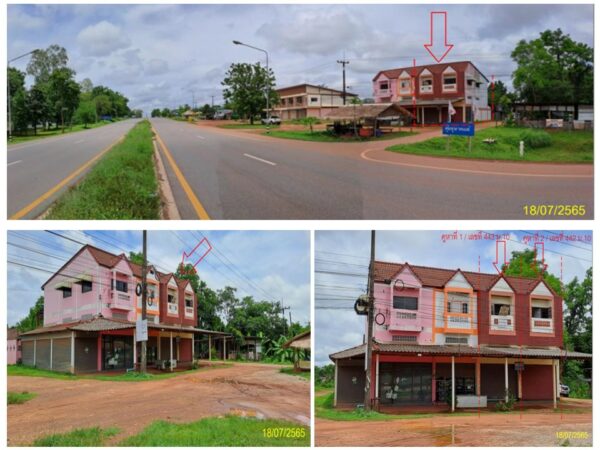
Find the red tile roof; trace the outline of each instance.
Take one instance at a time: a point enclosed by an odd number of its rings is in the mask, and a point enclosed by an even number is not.
[[[392,279],[405,267],[411,270],[424,287],[443,288],[458,270],[460,271],[476,291],[487,291],[502,277],[500,275],[459,270],[412,265],[408,263],[391,263],[391,262],[375,261],[374,277],[376,282],[387,282]],[[505,276],[503,277],[516,293],[529,294],[542,280],[541,278],[526,278],[517,276]],[[552,293],[551,287],[544,283]]]
[[[456,62],[451,62],[445,63],[414,66],[408,66],[399,68],[383,70],[377,73],[373,80],[374,81],[378,78],[380,74],[384,74],[388,79],[397,79],[403,71],[407,71],[412,77],[413,73],[417,76],[425,69],[429,70],[432,74],[441,74],[450,65],[455,71],[464,71],[470,63],[487,81],[487,77],[470,61],[458,61]]]

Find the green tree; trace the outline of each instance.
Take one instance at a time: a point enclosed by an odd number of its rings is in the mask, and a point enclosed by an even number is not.
[[[65,48],[55,44],[44,50],[39,50],[33,53],[27,67],[27,74],[33,76],[36,84],[39,83],[45,83],[49,81],[52,73],[57,70],[67,68],[68,56]]]
[[[22,134],[26,132],[29,124],[30,117],[28,105],[27,93],[24,89],[16,92],[14,96],[11,99],[11,113],[12,129]]]
[[[564,311],[563,316],[565,341],[569,349],[588,353],[592,353],[592,268],[588,268],[585,279],[581,282],[576,278],[566,285],[564,289]]]
[[[522,251],[514,251],[509,262],[503,265],[502,269],[505,274],[509,275],[533,278],[543,277],[547,284],[559,295],[564,297],[564,293],[562,284],[559,278],[545,270],[545,269],[540,258],[536,258],[536,252],[532,249],[526,249]]]
[[[88,124],[96,122],[96,110],[95,105],[93,101],[82,101],[79,105],[75,113],[75,120],[79,123],[84,124],[84,128],[88,128]]]
[[[160,109],[156,108],[151,111],[151,117],[155,118],[156,117],[161,117],[161,113]]]
[[[216,292],[209,288],[205,282],[201,280],[198,293],[197,291],[198,309],[198,324],[200,328],[215,331],[224,331],[225,329],[223,322],[220,316],[220,307],[219,298]]]
[[[217,291],[217,295],[220,307],[220,309],[226,323],[229,324],[233,317],[235,313],[235,308],[239,305],[239,301],[235,294],[236,294],[237,289],[233,287],[227,286],[225,288]]]
[[[163,108],[161,112],[161,116],[164,117],[170,117],[171,115],[171,111],[167,108]]]
[[[40,296],[37,300],[34,306],[29,309],[28,315],[17,323],[16,327],[19,332],[22,333],[33,330],[39,327],[43,326],[44,297]]]
[[[27,116],[27,111],[21,110],[24,106],[26,96],[25,85],[25,73],[15,68],[9,67],[7,73],[8,91],[10,95],[10,105],[12,125],[12,129],[20,130],[26,128]],[[10,127],[11,123],[7,123],[7,127]]]
[[[27,104],[29,119],[30,123],[34,130],[34,134],[37,134],[37,126],[47,121],[49,109],[45,91],[41,86],[35,84],[30,89],[27,96]]]
[[[64,134],[65,122],[70,122],[73,114],[79,105],[80,88],[79,84],[74,80],[75,72],[68,68],[60,68],[52,72],[48,81],[48,97],[49,103],[53,111],[56,123],[62,123],[62,131]]]
[[[319,121],[316,117],[310,116],[309,116],[302,119],[302,123],[307,127],[308,127],[311,134],[313,133],[313,128],[314,124],[318,123]]]
[[[272,105],[279,103],[279,97],[275,89],[275,77],[271,69],[267,72],[266,68],[262,67],[260,63],[253,64],[243,63],[235,63],[230,66],[225,78],[221,83],[224,87],[223,94],[224,98],[240,116],[249,119],[252,125],[254,121],[254,118],[262,112],[266,105],[267,90],[269,93],[269,103]]]
[[[91,96],[93,88],[94,87],[92,81],[88,78],[86,78],[80,82],[80,88],[82,95],[84,94],[88,94]]]
[[[101,94],[93,97],[93,99],[98,117],[110,115],[112,114],[112,105],[110,99],[107,95]]]
[[[521,40],[513,51],[511,56],[518,66],[513,75],[513,85],[520,99],[529,103],[544,104],[572,104],[574,108],[574,118],[578,119],[579,107],[580,103],[593,103],[593,49],[586,44],[574,41],[568,34],[564,34],[561,29],[543,31],[538,38],[529,41]]]

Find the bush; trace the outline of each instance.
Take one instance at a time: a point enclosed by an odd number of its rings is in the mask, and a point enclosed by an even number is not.
[[[552,138],[546,131],[529,129],[524,131],[520,134],[519,139],[524,142],[526,148],[533,149],[539,148],[548,147],[552,144]]]
[[[511,392],[510,390],[506,390],[505,393],[506,400],[502,400],[500,401],[495,405],[496,411],[503,412],[508,412],[513,410],[516,400],[514,396]]]

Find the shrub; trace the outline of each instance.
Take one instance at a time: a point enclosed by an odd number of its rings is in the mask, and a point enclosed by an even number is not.
[[[506,390],[505,395],[506,399],[504,400],[499,401],[495,406],[496,410],[502,412],[508,412],[513,410],[516,400],[514,396],[511,392],[510,390]]]
[[[520,140],[524,141],[526,148],[533,149],[546,147],[550,146],[552,142],[552,138],[547,132],[542,130],[537,130],[529,129],[522,132],[519,136]]]

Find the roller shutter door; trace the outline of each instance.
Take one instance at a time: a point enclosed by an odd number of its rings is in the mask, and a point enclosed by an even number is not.
[[[70,360],[71,358],[71,338],[61,338],[53,340],[52,361],[52,369],[55,371],[66,372],[70,372],[71,368]]]
[[[34,341],[22,341],[21,343],[22,361],[23,365],[30,366],[34,366]]]
[[[36,356],[36,367],[41,369],[50,370],[50,339],[42,339],[37,341]]]

